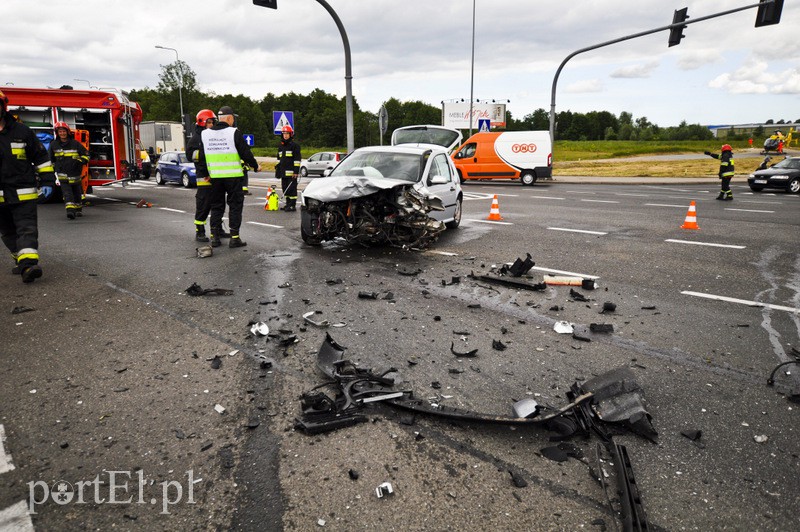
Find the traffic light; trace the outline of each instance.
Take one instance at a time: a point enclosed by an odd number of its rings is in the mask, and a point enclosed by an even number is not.
[[[277,0],[253,0],[253,4],[257,6],[265,7],[275,9],[277,9]]]
[[[682,32],[687,27],[686,23],[682,25],[670,28],[670,32],[668,42],[669,47],[671,47],[679,44],[681,40],[684,36]],[[683,8],[678,10],[675,10],[672,23],[673,24],[684,22],[688,17],[687,13],[689,8]]]
[[[760,4],[758,8],[755,26],[756,27],[778,24],[780,21],[781,13],[783,5],[783,0],[760,0]]]

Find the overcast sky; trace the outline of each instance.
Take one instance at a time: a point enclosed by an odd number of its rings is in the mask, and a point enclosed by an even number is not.
[[[56,87],[65,84],[104,87],[127,90],[157,86],[161,66],[175,61],[174,51],[155,49],[155,44],[174,48],[196,74],[201,90],[261,97],[268,93],[307,93],[316,88],[341,96],[345,94],[343,45],[335,21],[316,0],[278,0],[277,11],[254,6],[250,0],[2,0],[3,23],[0,85],[11,84],[20,87]],[[667,47],[667,30],[580,54],[567,63],[558,80],[556,110],[628,112],[665,127],[681,123],[727,124],[800,119],[800,4],[786,1],[780,25],[755,28],[756,8],[689,25],[680,46]],[[562,60],[577,49],[671,24],[674,9],[688,7],[689,20],[753,4],[757,0],[574,0],[566,2],[523,0],[476,0],[474,99],[511,100],[508,109],[518,119],[540,107],[549,111],[553,78]],[[353,94],[361,108],[375,113],[385,99],[420,100],[440,107],[442,100],[470,99],[473,0],[328,0],[346,28],[352,52]]]

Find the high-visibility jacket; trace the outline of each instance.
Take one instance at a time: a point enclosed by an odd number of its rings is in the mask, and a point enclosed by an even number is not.
[[[244,176],[242,165],[240,161],[244,161],[250,167],[257,168],[258,164],[243,136],[237,129],[224,122],[220,122],[211,129],[205,129],[201,134],[202,143],[199,157],[204,158],[211,179],[230,178],[240,178]]]
[[[56,175],[60,182],[73,183],[81,180],[83,168],[89,161],[88,153],[84,146],[78,142],[73,138],[69,138],[64,142],[57,138],[50,143],[49,152],[50,159],[53,163]]]
[[[18,122],[10,113],[6,113],[3,118],[5,125],[0,132],[0,204],[34,200],[38,199],[37,185],[44,186],[54,186],[55,182],[54,170],[47,153],[43,145],[30,128]]]
[[[719,177],[721,178],[734,177],[735,173],[734,166],[734,161],[732,152],[728,151],[724,151],[721,155],[711,154],[712,157],[720,160]]]

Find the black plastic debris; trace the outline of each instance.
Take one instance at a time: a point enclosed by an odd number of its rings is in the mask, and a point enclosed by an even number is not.
[[[394,295],[392,291],[388,292],[380,299],[392,302],[394,301]]]
[[[656,306],[654,305],[648,305],[640,307],[642,308],[640,309],[644,310],[655,310],[656,308]]]
[[[594,333],[613,333],[614,329],[613,324],[609,324],[591,323],[590,326],[590,331]]]
[[[422,270],[418,268],[413,269],[405,267],[402,267],[397,270],[398,274],[406,276],[415,276],[422,272]]]
[[[680,431],[682,435],[692,441],[696,441],[700,439],[702,435],[702,431],[697,429],[691,429],[689,430]]]
[[[571,299],[582,302],[588,302],[589,300],[587,297],[573,289],[570,289],[570,293],[569,294]]]
[[[252,417],[250,418],[249,418],[245,426],[249,429],[254,429],[260,426],[260,421],[258,418]]]
[[[470,351],[466,352],[457,352],[454,348],[454,342],[451,342],[451,353],[452,353],[458,357],[462,357],[469,358],[476,357],[478,352],[478,349],[474,349]]]
[[[216,370],[220,368],[222,363],[222,361],[220,357],[216,355],[212,358],[211,364],[211,368]]]
[[[494,284],[505,286],[512,288],[522,289],[532,291],[542,291],[546,290],[547,286],[544,282],[538,283],[531,283],[523,280],[486,275],[477,275],[470,273],[469,278]]]
[[[326,279],[326,284],[331,285],[343,284],[343,280],[341,278],[337,278],[335,279]]]
[[[528,486],[527,481],[518,473],[514,471],[510,470],[508,472],[510,473],[513,486],[519,488],[523,488]]]
[[[375,300],[378,298],[378,294],[374,292],[360,291],[359,290],[358,297],[360,299],[368,299]]]
[[[432,382],[431,383],[431,388],[436,389],[441,389],[441,383],[438,381],[434,381]]]
[[[612,313],[616,311],[616,306],[617,305],[612,302],[604,302],[602,307],[601,314],[606,313]]]
[[[550,311],[560,311],[561,309],[562,308],[558,305],[554,305],[549,308]]]
[[[502,274],[509,274],[515,277],[520,277],[529,271],[535,264],[531,256],[528,252],[525,259],[517,258],[511,266],[503,265],[499,271]]]
[[[447,280],[442,280],[441,282],[442,286],[448,286],[458,284],[460,284],[461,280],[461,276],[453,276],[450,282],[445,281]]]
[[[467,307],[473,309],[477,309],[481,308],[481,304],[479,303],[476,303],[472,304],[468,304]]]
[[[197,283],[193,283],[190,287],[185,290],[188,295],[193,296],[216,295],[231,295],[234,293],[233,290],[220,288],[204,289],[199,285]]]
[[[492,339],[492,348],[499,351],[504,351],[507,347],[508,346],[501,341]]]
[[[287,337],[280,340],[279,341],[279,345],[282,347],[287,347],[294,344],[299,342],[300,341],[297,335],[291,334],[293,335],[287,336]]]
[[[353,469],[349,469],[348,472],[349,478],[353,480],[358,480],[360,475],[359,472]]]
[[[557,462],[565,462],[569,459],[569,455],[563,450],[556,446],[548,447],[539,450],[544,457]]]
[[[449,368],[448,373],[451,374],[460,374],[464,373],[464,370],[459,368]]]
[[[24,306],[18,306],[13,309],[12,308],[11,314],[14,315],[32,311],[36,310],[33,308],[28,307]]]
[[[587,337],[581,335],[577,333],[573,332],[572,337],[575,340],[583,342],[591,342],[591,339]]]

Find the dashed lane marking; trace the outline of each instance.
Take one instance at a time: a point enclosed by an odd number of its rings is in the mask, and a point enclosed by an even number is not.
[[[264,223],[252,221],[247,221],[246,223],[250,224],[255,225],[274,228],[284,228],[284,226]]]
[[[681,208],[686,209],[688,205],[662,204],[658,204],[646,203],[645,206],[664,207],[668,207]]]
[[[34,528],[28,510],[28,506],[24,500],[19,502],[7,508],[0,511],[0,530],[14,532],[34,532]]]
[[[688,291],[682,291],[681,294],[703,298],[728,302],[747,305],[752,307],[761,308],[767,308],[775,310],[781,310],[796,313],[800,312],[800,308],[795,308],[786,306],[776,305],[754,301],[746,300],[711,294]]]
[[[160,210],[179,213],[186,214],[186,211],[177,209],[163,207],[159,207]]]
[[[562,231],[567,232],[572,232],[588,234],[601,235],[605,235],[609,233],[605,232],[595,231],[575,229],[565,228],[551,227],[547,227],[548,230]]]
[[[5,446],[6,438],[4,426],[0,423],[0,474],[5,473],[11,471],[15,469],[11,459],[11,456],[5,452]],[[2,530],[1,526],[0,530]]]
[[[699,242],[693,241],[689,241],[674,239],[666,239],[665,242],[680,243],[684,244],[701,245],[705,246],[726,248],[737,249],[745,249],[747,246],[736,245],[732,245],[713,243]]]
[[[757,213],[773,213],[776,211],[768,210],[761,210],[749,209],[729,208],[725,208],[725,210],[730,211],[748,212]]]
[[[541,196],[529,196],[530,198],[537,199],[545,199],[560,200],[564,200],[567,198],[561,197]]]
[[[602,200],[586,199],[582,199],[579,201],[586,202],[605,203],[609,203],[616,204],[620,203],[619,201],[609,200]]]

